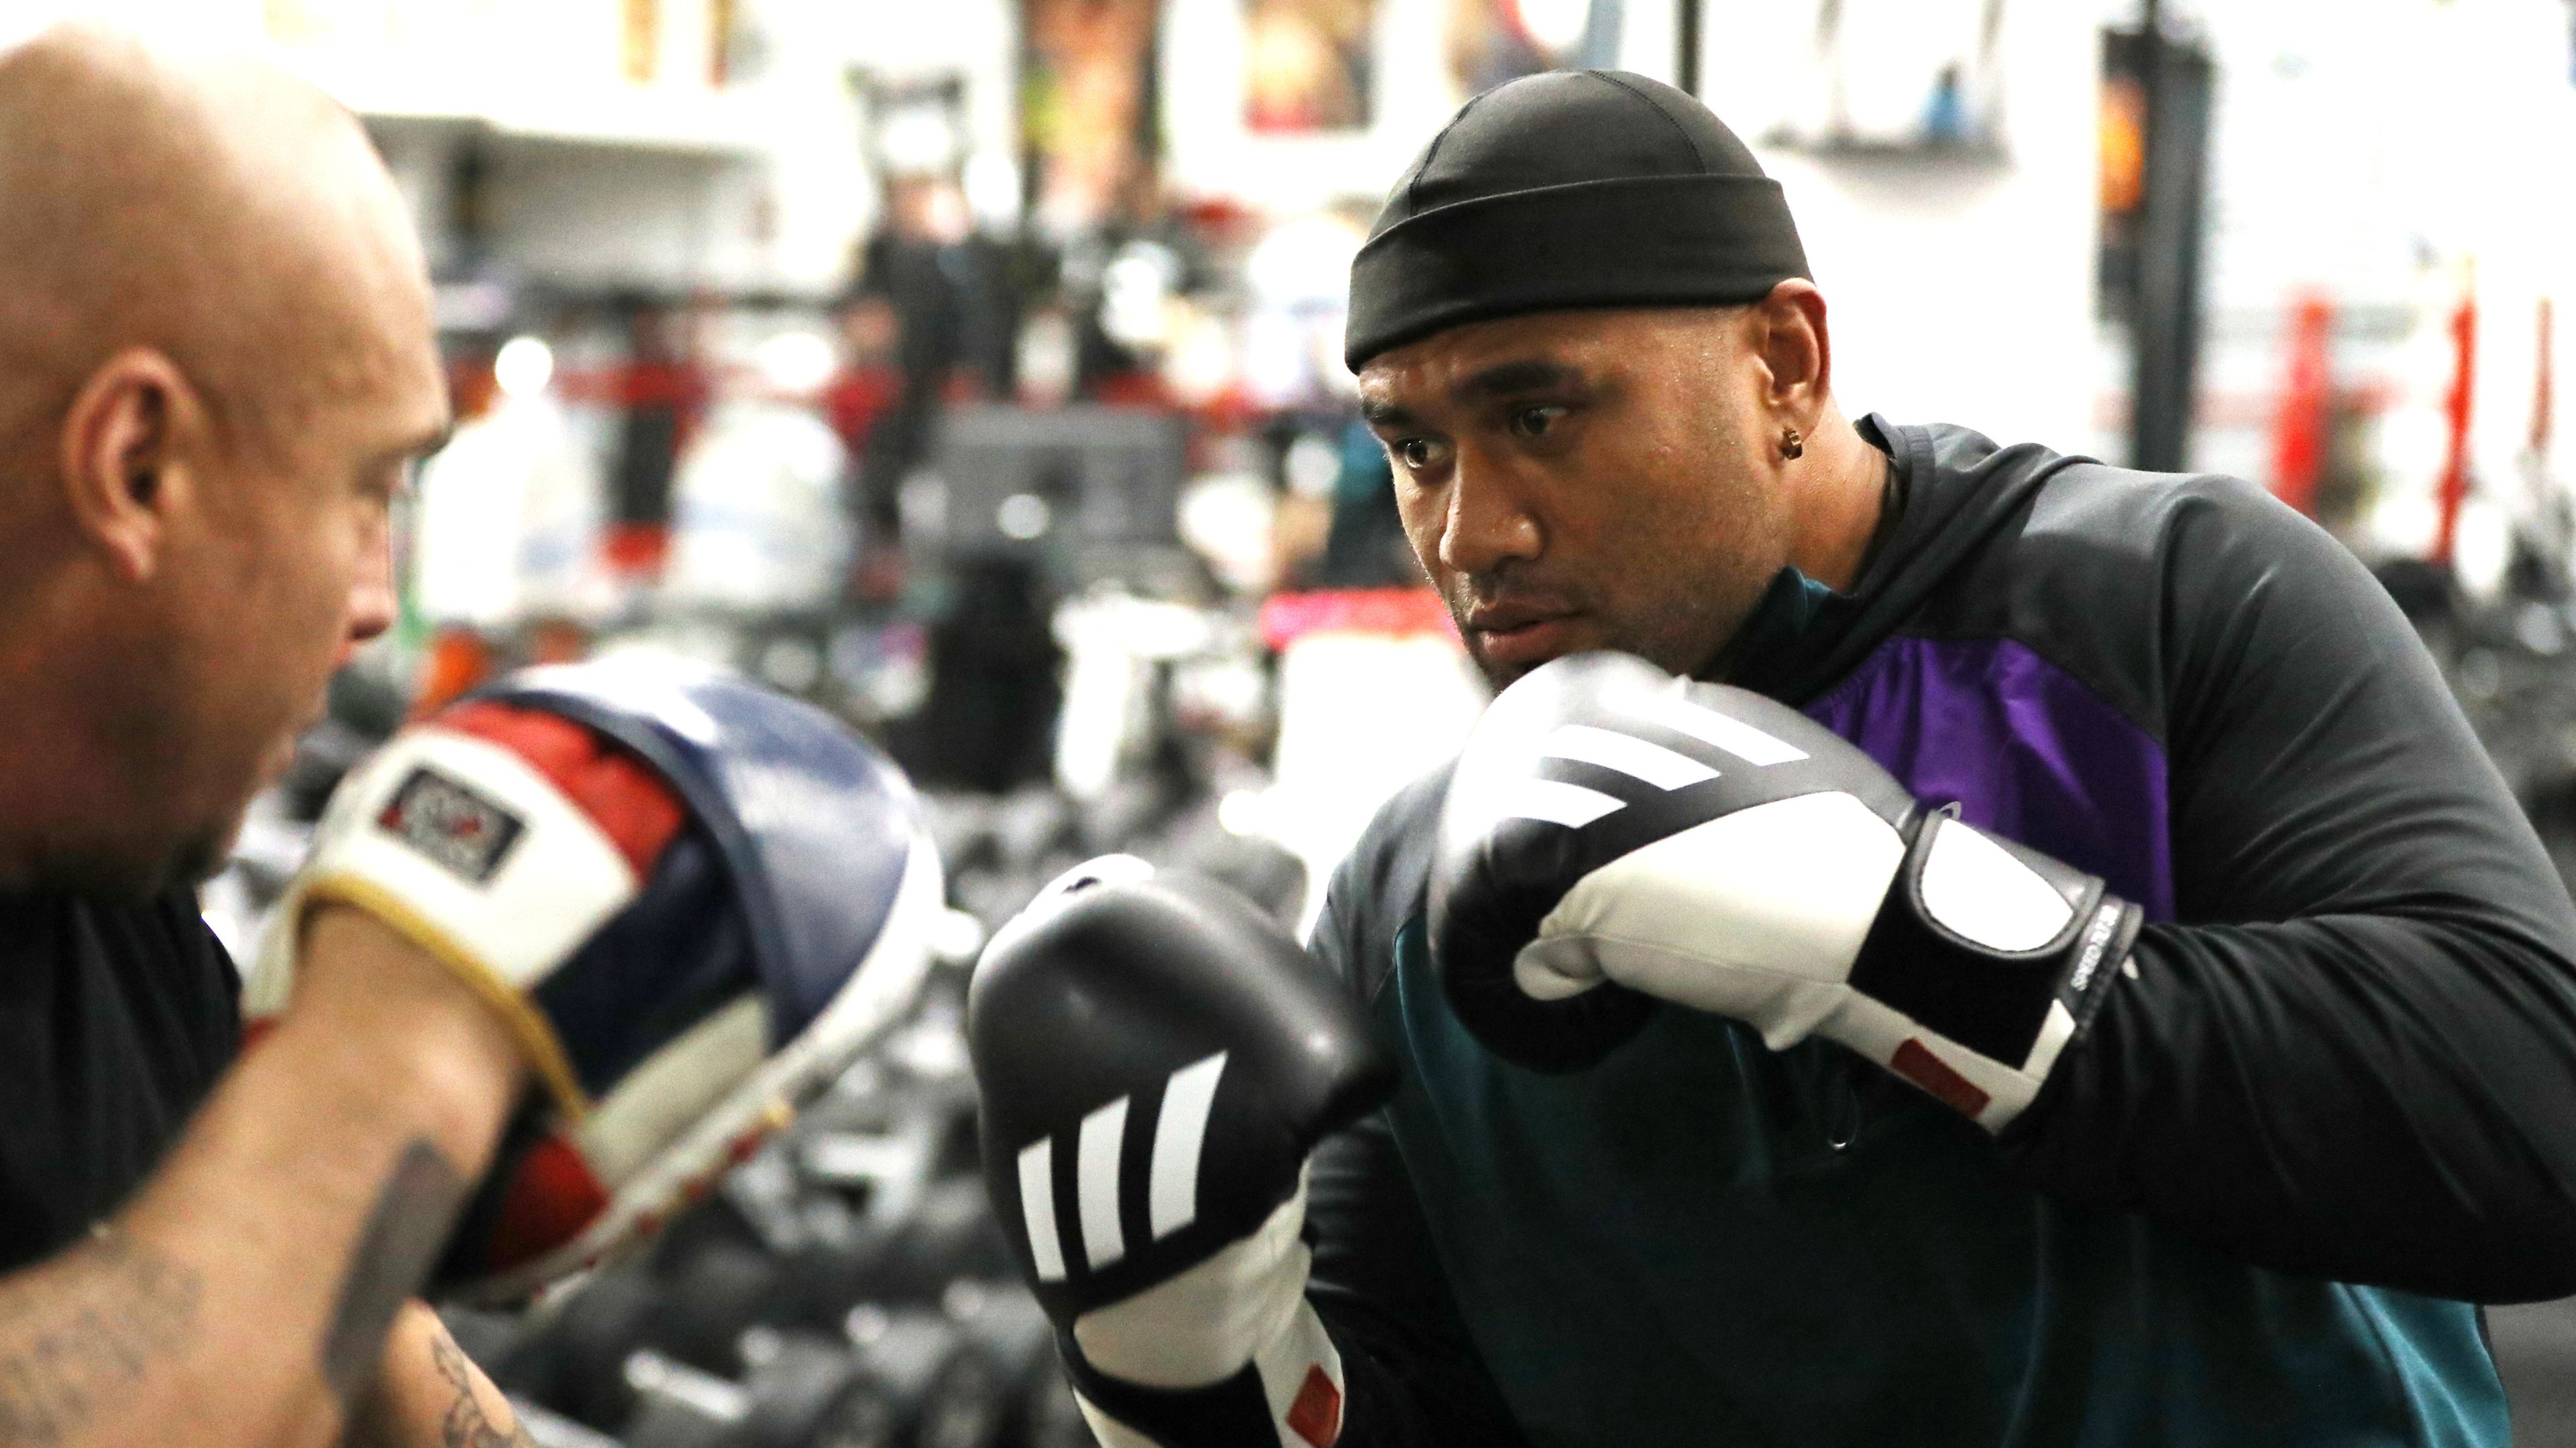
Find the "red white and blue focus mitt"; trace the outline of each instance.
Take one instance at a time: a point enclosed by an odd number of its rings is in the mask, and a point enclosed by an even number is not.
[[[727,675],[664,661],[622,660],[534,669],[507,678],[398,735],[341,783],[318,825],[312,851],[269,931],[244,999],[254,1029],[290,1001],[303,921],[316,905],[336,901],[368,912],[456,971],[512,1028],[537,1082],[457,1228],[431,1286],[445,1294],[497,1300],[526,1294],[649,1232],[771,1132],[910,1004],[930,964],[929,935],[944,906],[939,868],[910,787],[891,763],[823,712]]]

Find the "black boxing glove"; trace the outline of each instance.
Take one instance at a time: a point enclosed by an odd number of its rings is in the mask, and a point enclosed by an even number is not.
[[[1218,884],[1113,855],[1069,871],[996,935],[978,965],[969,994],[966,1032],[980,1094],[983,1160],[988,1189],[1025,1275],[1052,1321],[1086,1418],[1107,1448],[1296,1443],[1328,1448],[1339,1435],[1344,1383],[1338,1354],[1304,1295],[1311,1257],[1302,1239],[1305,1161],[1320,1140],[1387,1100],[1395,1079],[1347,988],[1242,896]]]
[[[1640,1029],[1660,999],[1719,1013],[1753,1026],[1776,1051],[1814,1034],[1845,1045],[1997,1132],[2032,1101],[2064,1046],[2090,1021],[2127,958],[2141,912],[2105,892],[2103,880],[1959,822],[1953,810],[1927,810],[1863,752],[1796,711],[1744,690],[1677,679],[1630,655],[1592,652],[1556,660],[1524,676],[1495,700],[1471,736],[1447,788],[1429,886],[1431,959],[1462,1022],[1498,1055],[1541,1070],[1588,1066]]]

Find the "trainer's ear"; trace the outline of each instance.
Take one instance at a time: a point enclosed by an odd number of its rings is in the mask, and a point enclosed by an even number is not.
[[[1812,282],[1795,278],[1780,281],[1763,299],[1751,305],[1756,344],[1769,375],[1768,401],[1783,423],[1811,432],[1831,398],[1831,350],[1825,298]]]
[[[139,347],[120,350],[106,359],[77,391],[67,411],[60,436],[60,472],[68,508],[81,533],[104,553],[119,576],[135,583],[150,580],[160,567],[172,515],[190,504],[187,459],[198,455],[210,419],[199,395],[176,365],[160,351]]]

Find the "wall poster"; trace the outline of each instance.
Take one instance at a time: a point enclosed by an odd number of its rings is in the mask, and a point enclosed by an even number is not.
[[[1448,41],[1451,76],[1461,96],[1471,96],[1518,77],[1556,69],[1617,66],[1623,0],[1451,0]]]
[[[1376,0],[1243,0],[1245,20],[1245,125],[1252,132],[1273,134],[1365,129],[1371,121],[1371,45]]]

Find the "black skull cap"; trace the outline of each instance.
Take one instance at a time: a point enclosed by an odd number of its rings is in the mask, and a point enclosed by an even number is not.
[[[1694,97],[1661,82],[1625,71],[1553,71],[1512,81],[1470,99],[1429,143],[1396,185],[1353,265],[1344,359],[1354,372],[1378,354],[1465,323],[1540,311],[1594,307],[1736,305],[1760,299],[1783,279],[1811,274],[1783,193],[1734,133]]]

